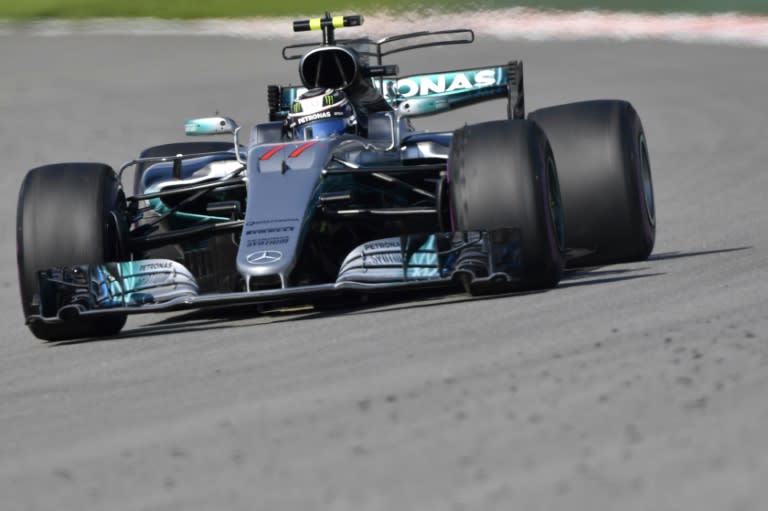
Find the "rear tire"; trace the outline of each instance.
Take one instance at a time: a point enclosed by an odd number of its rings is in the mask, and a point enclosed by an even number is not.
[[[25,317],[39,313],[39,298],[38,271],[56,267],[124,260],[126,256],[125,242],[128,229],[125,196],[115,173],[108,165],[92,163],[65,163],[44,166],[30,170],[23,181],[19,197],[17,213],[17,259],[22,307]],[[127,321],[124,314],[97,318],[77,318],[56,324],[30,323],[29,328],[36,337],[50,341],[89,337],[103,337],[117,334]]]
[[[521,251],[521,279],[519,283],[511,283],[499,291],[550,288],[556,286],[562,276],[563,266],[563,225],[556,165],[546,136],[537,124],[523,120],[506,120],[466,126],[454,132],[449,161],[450,193],[454,226],[457,231],[488,231],[491,243],[507,239],[510,232],[518,231]]]
[[[590,254],[570,261],[569,266],[590,266],[644,260],[648,258],[654,246],[656,222],[652,180],[646,139],[640,118],[629,102],[616,100],[597,100],[555,106],[535,111],[528,117],[543,128],[549,138],[558,166],[566,226],[566,247],[591,250]]]

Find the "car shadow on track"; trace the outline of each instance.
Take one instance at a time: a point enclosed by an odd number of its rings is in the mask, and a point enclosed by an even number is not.
[[[127,330],[116,336],[73,340],[47,343],[52,347],[163,336],[173,333],[187,333],[211,331],[219,329],[254,328],[260,325],[311,320],[346,315],[372,314],[393,311],[433,307],[482,300],[492,300],[515,296],[533,295],[555,291],[559,289],[600,285],[663,276],[663,272],[648,272],[652,268],[646,265],[642,267],[618,268],[608,266],[567,269],[559,285],[554,290],[508,293],[484,296],[470,296],[463,293],[459,287],[439,290],[419,290],[396,294],[369,295],[359,300],[343,300],[327,303],[318,308],[289,308],[266,310],[260,306],[249,305],[233,306],[185,312],[140,327]],[[674,251],[652,254],[646,262],[662,261],[682,258],[697,257],[752,250],[752,245],[732,248],[691,252]],[[247,323],[236,324],[239,320]]]
[[[668,260],[682,258],[697,257],[709,255],[713,255],[730,253],[744,251],[753,249],[753,246],[743,246],[739,247],[729,248],[724,249],[700,251],[694,252],[681,252],[675,251],[651,254],[647,261]]]
[[[603,271],[595,269],[581,269],[566,273],[556,289],[579,287],[613,283],[618,282],[634,280],[665,275],[665,272],[638,273],[636,272],[646,271],[650,268],[638,268],[636,269],[610,270]]]
[[[536,295],[556,291],[561,288],[597,285],[659,276],[663,273],[638,273],[647,271],[649,267],[613,269],[606,267],[567,270],[559,286],[552,290],[507,293],[483,296],[471,296],[464,293],[459,286],[437,290],[416,290],[405,293],[374,294],[352,300],[327,301],[320,307],[297,307],[268,310],[261,306],[251,305],[231,306],[180,313],[143,326],[124,331],[117,336],[54,342],[47,344],[52,347],[70,346],[78,344],[155,337],[178,333],[190,333],[230,329],[249,328],[285,322],[306,321],[345,315],[373,314],[393,311],[435,307],[484,300],[493,300],[516,296]]]

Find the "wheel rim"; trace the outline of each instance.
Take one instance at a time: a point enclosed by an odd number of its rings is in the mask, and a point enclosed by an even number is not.
[[[548,198],[549,210],[558,247],[561,252],[564,251],[565,238],[564,219],[560,190],[555,161],[550,154],[547,158],[547,162],[546,166],[548,186]]]
[[[641,132],[639,143],[640,144],[639,157],[640,174],[644,201],[647,218],[651,226],[655,226],[655,203],[652,182],[650,165],[646,140],[644,134]]]

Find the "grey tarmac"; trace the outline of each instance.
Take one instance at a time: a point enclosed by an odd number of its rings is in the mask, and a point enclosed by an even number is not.
[[[768,170],[766,49],[658,42],[548,42],[481,40],[473,46],[423,50],[398,57],[402,74],[525,60],[528,109],[581,99],[622,98],[634,103],[644,122],[651,154],[658,216],[657,246],[650,261],[570,272],[555,291],[474,300],[460,294],[415,297],[326,312],[304,310],[259,315],[251,310],[206,315],[171,314],[132,317],[121,337],[73,344],[45,344],[33,338],[22,323],[14,255],[16,202],[20,183],[29,167],[57,161],[103,161],[116,167],[150,145],[182,140],[184,120],[221,112],[247,125],[266,118],[266,84],[298,82],[296,62],[282,62],[278,52],[287,41],[219,37],[78,35],[47,37],[19,34],[0,36],[0,236],[0,318],[4,327],[0,351],[0,508],[11,510],[510,510],[760,510],[768,508],[768,269]],[[505,104],[497,102],[416,123],[436,130],[505,116]]]

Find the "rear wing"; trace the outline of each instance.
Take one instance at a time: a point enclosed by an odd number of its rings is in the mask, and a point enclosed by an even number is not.
[[[481,102],[501,98],[508,98],[508,118],[524,118],[523,70],[521,61],[513,61],[506,65],[465,69],[434,73],[410,75],[396,78],[372,78],[373,83],[391,107],[405,117],[414,117],[432,115]],[[270,85],[268,89],[269,112],[271,121],[285,119],[290,110],[291,105],[306,88],[299,86],[284,86]]]

